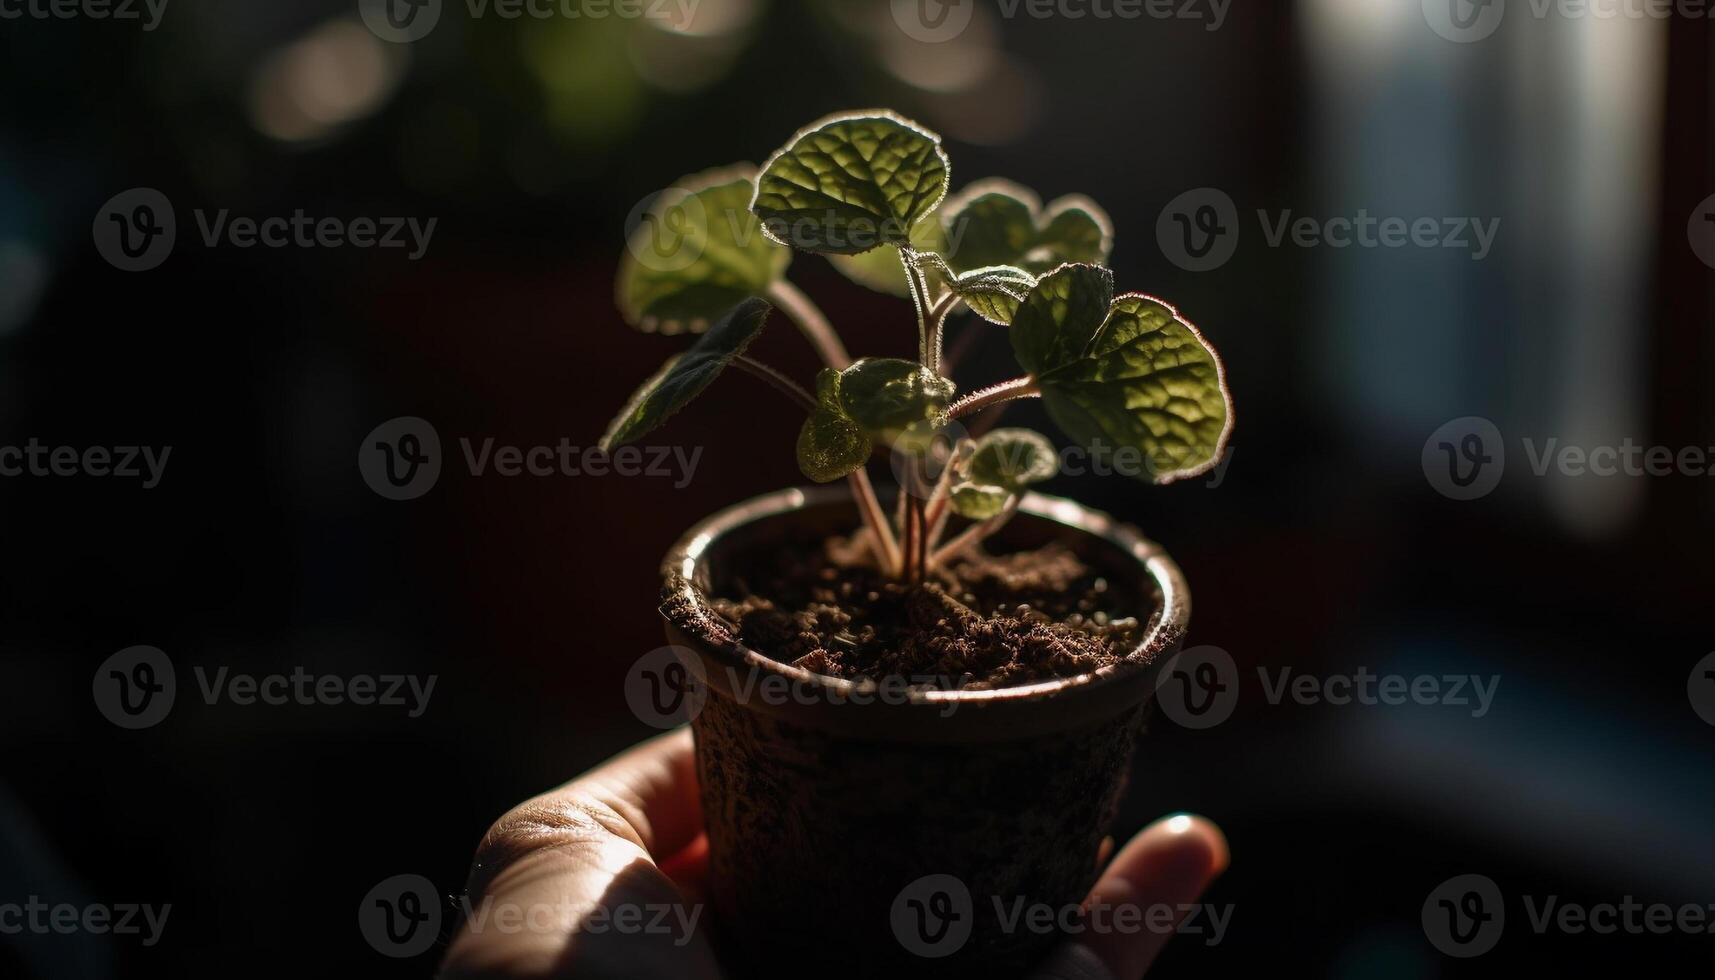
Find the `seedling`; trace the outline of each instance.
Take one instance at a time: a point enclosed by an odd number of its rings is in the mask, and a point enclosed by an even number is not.
[[[1232,428],[1232,409],[1220,359],[1200,333],[1165,302],[1139,293],[1114,294],[1113,273],[1103,266],[1112,247],[1111,223],[1098,205],[1072,196],[1042,207],[1032,192],[1003,180],[981,181],[949,200],[949,162],[937,135],[886,110],[831,115],[800,131],[759,170],[745,164],[686,177],[654,202],[630,240],[619,275],[618,302],[628,322],[647,331],[702,333],[693,345],[641,385],[600,441],[605,451],[641,438],[695,398],[728,366],[750,373],[790,397],[806,415],[795,446],[800,469],[813,482],[849,481],[879,567],[908,582],[978,544],[1007,523],[1027,486],[1056,475],[1058,453],[1042,434],[1014,427],[975,434],[959,422],[1016,399],[1041,397],[1048,415],[1066,435],[1151,482],[1166,483],[1205,472],[1219,461]],[[822,311],[784,277],[795,250],[825,255],[854,282],[910,299],[916,313],[917,360],[871,357],[854,360]],[[1023,375],[961,395],[944,371],[943,335],[947,319],[963,308],[1006,330]],[[796,324],[824,362],[811,390],[745,353],[776,305]],[[865,467],[878,452],[891,452],[901,485],[896,517],[885,516]],[[971,521],[961,533],[943,542],[953,514]]]

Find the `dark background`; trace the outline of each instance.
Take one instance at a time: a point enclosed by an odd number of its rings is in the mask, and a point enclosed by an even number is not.
[[[162,485],[93,478],[0,477],[1,897],[173,905],[158,947],[122,937],[0,935],[0,976],[289,975],[350,964],[373,976],[430,974],[436,954],[392,962],[364,945],[353,911],[377,881],[412,871],[456,892],[477,836],[500,811],[650,733],[626,708],[621,681],[635,658],[659,645],[655,563],[681,530],[712,510],[799,479],[790,448],[799,421],[748,380],[728,378],[663,438],[704,452],[693,480],[470,476],[456,458],[459,436],[524,446],[592,443],[632,386],[683,342],[628,330],[611,301],[628,212],[684,173],[768,154],[803,123],[834,110],[886,104],[944,134],[955,184],[1005,174],[1051,196],[1084,191],[1116,218],[1118,283],[1175,301],[1224,353],[1239,413],[1231,464],[1218,487],[1063,478],[1048,487],[1134,521],[1178,558],[1197,599],[1191,642],[1222,646],[1248,678],[1236,717],[1204,733],[1158,722],[1142,745],[1120,832],[1180,808],[1208,814],[1230,835],[1235,863],[1208,899],[1236,909],[1224,944],[1172,944],[1158,970],[1404,977],[1625,967],[1715,960],[1715,936],[1532,935],[1515,896],[1715,904],[1715,731],[1691,710],[1686,676],[1711,649],[1712,477],[1536,477],[1519,441],[1715,446],[1709,270],[1687,243],[1687,222],[1711,191],[1711,22],[1533,18],[1519,2],[1493,37],[1458,45],[1433,34],[1415,0],[1236,4],[1218,31],[1199,21],[980,17],[957,43],[932,50],[901,37],[884,3],[702,0],[703,30],[687,37],[634,21],[473,19],[453,2],[432,35],[407,47],[374,41],[349,3],[171,0],[158,30],[89,18],[0,20],[0,444],[173,446]],[[430,708],[205,705],[194,694],[194,665],[248,672],[437,674]],[[1499,675],[1495,708],[1269,705],[1255,682],[1257,669]],[[245,214],[438,218],[420,261],[393,250],[204,247],[190,213],[199,208]],[[1254,213],[1335,216],[1498,216],[1495,251],[1268,247]],[[1476,961],[1447,959],[1425,940],[1418,911],[1437,883],[1467,871],[1489,875],[1513,900],[1501,945]],[[412,502],[384,501],[358,477],[356,447],[373,427],[404,414],[431,420],[448,453],[440,485]],[[178,665],[179,702],[162,725],[128,732],[107,722],[90,699],[95,666],[132,644],[160,646]],[[1501,487],[1475,502],[1444,499],[1425,478],[1419,456],[1431,431],[1467,414],[1494,420],[1511,454]],[[139,185],[161,189],[178,211],[178,246],[159,269],[127,274],[103,261],[90,236],[103,201]],[[1164,258],[1154,223],[1169,200],[1201,186],[1227,192],[1244,220],[1235,258],[1210,273],[1185,272]],[[910,354],[910,307],[850,283],[814,256],[791,269],[861,354]],[[798,337],[774,328],[755,352],[803,380],[815,366]],[[998,334],[960,380],[965,388],[1004,376]]]

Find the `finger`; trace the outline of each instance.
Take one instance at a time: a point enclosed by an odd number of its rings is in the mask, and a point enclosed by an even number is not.
[[[1207,887],[1225,870],[1231,858],[1225,837],[1214,824],[1201,817],[1181,814],[1159,820],[1143,830],[1122,849],[1091,891],[1085,906],[1114,908],[1128,906],[1142,910],[1143,929],[1131,931],[1086,931],[1059,944],[1037,973],[1041,977],[1062,980],[1136,980],[1142,976]],[[1164,920],[1150,917],[1155,909],[1171,909],[1172,929],[1149,925]]]
[[[657,864],[693,844],[702,829],[690,733],[681,729],[641,744],[565,785],[522,804],[499,819],[479,844],[469,886],[472,912],[449,948],[442,976],[523,978],[588,977],[716,977],[715,958],[701,930],[701,908],[689,905]]]

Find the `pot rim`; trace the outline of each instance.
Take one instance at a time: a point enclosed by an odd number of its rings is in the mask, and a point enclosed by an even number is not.
[[[1001,707],[1078,695],[1113,694],[1111,689],[1142,680],[1184,636],[1191,610],[1189,588],[1182,572],[1164,549],[1132,526],[1069,499],[1031,492],[1020,499],[1019,513],[1074,529],[1108,542],[1136,560],[1161,594],[1142,636],[1121,661],[1089,673],[1009,687],[983,690],[904,690],[902,707],[944,711],[953,707]],[[788,488],[763,494],[716,512],[690,528],[669,551],[660,565],[668,601],[676,600],[713,626],[718,622],[699,583],[699,567],[713,544],[739,528],[813,507],[850,499],[841,487]],[[877,690],[878,682],[830,677],[772,659],[734,639],[719,641],[707,629],[682,630],[670,618],[667,626],[726,664],[784,676],[794,683],[821,690],[835,704]]]

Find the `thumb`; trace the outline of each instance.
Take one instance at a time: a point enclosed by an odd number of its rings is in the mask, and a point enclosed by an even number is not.
[[[1160,819],[1140,832],[1119,852],[1090,893],[1085,908],[1107,908],[1110,922],[1116,907],[1138,908],[1143,928],[1135,930],[1088,930],[1059,944],[1035,973],[1035,977],[1056,980],[1136,980],[1142,976],[1210,884],[1227,868],[1230,857],[1225,837],[1214,824],[1201,817],[1183,814]]]

